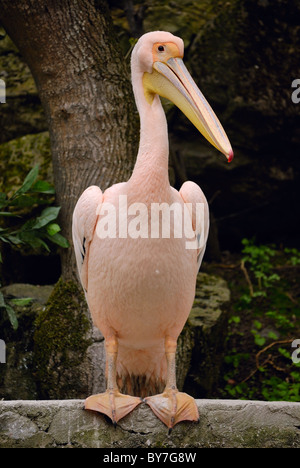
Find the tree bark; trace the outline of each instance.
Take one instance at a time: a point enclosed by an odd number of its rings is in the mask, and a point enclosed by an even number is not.
[[[138,116],[135,106],[129,76],[129,68],[122,57],[114,32],[108,9],[104,0],[50,0],[0,0],[0,21],[24,57],[30,68],[37,85],[41,101],[45,111],[50,133],[57,201],[61,208],[60,222],[64,233],[72,246],[71,235],[72,214],[77,199],[88,186],[95,184],[103,190],[114,183],[128,179],[134,164],[138,139]],[[72,247],[61,252],[63,280],[76,279],[75,260]]]

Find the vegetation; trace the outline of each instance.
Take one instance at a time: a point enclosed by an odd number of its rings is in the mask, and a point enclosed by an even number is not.
[[[36,180],[38,175],[38,166],[36,165],[27,175],[21,187],[8,198],[5,193],[0,193],[0,217],[12,217],[22,221],[16,225],[8,227],[0,227],[0,240],[15,246],[26,245],[36,250],[41,248],[51,252],[47,242],[55,243],[62,247],[67,248],[68,244],[67,240],[59,233],[61,227],[55,222],[60,211],[60,207],[48,206],[36,215],[31,211],[31,216],[24,223],[24,217],[19,214],[25,208],[32,210],[37,206],[48,205],[53,202],[54,188],[47,181]],[[2,261],[2,257],[0,252],[0,261]]]
[[[300,337],[300,313],[299,294],[300,252],[296,249],[285,248],[277,251],[274,246],[258,245],[252,240],[244,239],[241,259],[236,265],[222,265],[230,285],[232,293],[232,304],[227,341],[227,353],[224,364],[223,377],[224,384],[218,393],[220,398],[230,398],[271,400],[300,401],[300,364],[292,361],[292,354],[294,350],[291,346],[293,341]],[[242,269],[243,275],[239,274]]]
[[[54,195],[55,191],[53,186],[47,182],[42,180],[37,180],[39,168],[37,164],[26,176],[21,187],[8,197],[6,193],[0,193],[0,241],[7,244],[15,248],[25,247],[31,249],[36,252],[42,250],[50,252],[49,242],[64,248],[69,246],[68,242],[60,233],[61,228],[56,222],[61,207],[50,206],[54,200]],[[17,317],[12,305],[6,302],[2,293],[0,291],[0,310],[5,310],[14,329],[16,329],[18,325]],[[8,224],[3,221],[9,219],[14,221]],[[1,251],[0,252],[0,262],[3,262]],[[23,298],[23,303],[29,298]]]

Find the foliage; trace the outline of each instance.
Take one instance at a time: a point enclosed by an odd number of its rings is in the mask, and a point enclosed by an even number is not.
[[[293,248],[285,248],[284,250],[286,254],[290,255],[290,263],[295,266],[300,264],[300,253],[297,249]]]
[[[0,193],[0,241],[15,247],[26,246],[36,251],[42,250],[50,252],[49,242],[64,248],[69,246],[67,239],[60,234],[60,227],[56,221],[61,207],[50,206],[42,207],[53,202],[54,187],[47,182],[42,180],[37,180],[39,169],[37,164],[26,176],[21,187],[17,190],[9,197],[4,193]],[[2,293],[0,291],[0,309],[6,310],[13,328],[16,329],[18,325],[17,316],[12,306],[5,301]],[[11,224],[6,226],[3,222],[8,219],[15,221]],[[19,299],[24,302],[30,298]],[[0,262],[2,263],[2,256],[0,251]]]
[[[35,166],[27,175],[21,187],[8,198],[5,193],[0,193],[0,217],[11,217],[23,220],[17,226],[9,227],[0,227],[0,240],[9,244],[17,246],[24,244],[29,246],[36,251],[41,248],[50,253],[50,249],[47,242],[49,241],[58,245],[64,248],[68,248],[68,242],[60,233],[60,228],[56,221],[61,207],[48,206],[41,211],[37,216],[32,216],[24,222],[19,211],[25,208],[44,205],[52,201],[40,195],[54,195],[54,189],[47,181],[36,180],[38,175],[38,166]]]
[[[5,310],[8,315],[8,317],[13,328],[15,331],[18,327],[18,321],[17,316],[15,311],[5,300],[2,292],[0,290],[0,311],[1,309],[5,309]],[[1,283],[0,286],[1,288]]]
[[[244,246],[242,253],[243,254],[242,261],[250,265],[250,269],[253,273],[256,280],[259,291],[258,295],[262,294],[265,295],[266,293],[265,291],[273,285],[276,280],[277,282],[280,278],[278,274],[272,272],[273,266],[271,260],[275,255],[276,251],[272,247],[268,246],[259,246],[255,245],[253,240],[243,239],[242,243]]]
[[[299,276],[300,252],[296,249],[275,250],[274,246],[256,245],[253,240],[244,239],[240,265],[245,275],[236,274],[237,282],[234,286],[235,290],[233,304],[233,308],[229,322],[229,331],[227,339],[227,355],[225,359],[224,374],[225,384],[220,393],[222,397],[229,398],[300,401],[300,381],[299,364],[293,362],[291,344],[294,339],[300,336],[300,305],[296,297],[300,296],[298,274]]]

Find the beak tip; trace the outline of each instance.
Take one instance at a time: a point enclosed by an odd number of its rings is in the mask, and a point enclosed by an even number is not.
[[[228,163],[229,163],[233,160],[234,156],[233,150],[231,149],[228,154]]]

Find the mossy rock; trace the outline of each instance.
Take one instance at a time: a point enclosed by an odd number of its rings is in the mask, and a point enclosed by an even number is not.
[[[29,68],[23,59],[20,53],[10,38],[5,32],[3,28],[0,27],[0,33],[1,37],[0,42],[0,77],[6,82],[6,91],[7,97],[13,97],[26,94],[37,95],[37,89],[33,78]]]
[[[0,145],[0,179],[1,191],[10,195],[21,186],[26,176],[33,166],[39,164],[39,178],[47,181],[53,184],[53,172],[49,136],[48,132],[43,132],[38,134],[23,136]]]
[[[84,361],[87,349],[91,342],[87,336],[90,329],[90,323],[86,315],[87,308],[83,293],[74,282],[64,282],[61,278],[56,285],[49,299],[45,308],[39,315],[35,322],[34,347],[34,356],[36,372],[40,393],[43,398],[72,398],[88,394],[88,377],[84,369]]]
[[[93,328],[90,320],[87,306],[81,290],[75,283],[65,283],[61,279],[57,284],[41,286],[29,284],[12,284],[1,288],[6,303],[12,306],[16,313],[19,324],[18,329],[14,330],[9,320],[5,309],[0,309],[0,337],[6,344],[6,364],[0,366],[0,398],[18,400],[65,398],[86,398],[89,394],[103,392],[105,388],[105,357],[103,336]]]
[[[47,126],[44,112],[41,104],[36,86],[30,70],[18,50],[4,30],[0,26],[0,79],[4,80],[6,87],[6,103],[1,103],[0,122],[1,131],[0,136],[0,143],[2,143],[28,134],[41,132],[46,130]]]
[[[178,341],[179,341],[177,360],[178,374],[178,380],[183,390],[197,398],[210,398],[214,395],[214,391],[219,381],[220,371],[223,361],[225,353],[228,321],[228,307],[230,299],[230,291],[225,280],[219,277],[200,272],[197,279],[195,299],[188,320]]]
[[[38,398],[33,359],[34,349],[33,345],[34,327],[34,323],[38,315],[42,312],[49,297],[53,289],[53,286],[40,286],[24,284],[13,284],[0,289],[5,298],[6,303],[13,307],[18,319],[18,329],[14,330],[9,320],[5,309],[1,309],[0,314],[0,338],[4,340],[6,344],[6,364],[0,366],[0,398],[25,400]],[[23,298],[27,298],[26,302]]]

